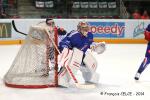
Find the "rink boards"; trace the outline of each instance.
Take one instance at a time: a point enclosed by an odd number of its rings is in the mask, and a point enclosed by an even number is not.
[[[122,20],[118,19],[54,19],[56,26],[62,27],[68,32],[70,32],[72,30],[76,30],[78,25],[79,21],[86,21],[89,23],[90,27],[90,31],[93,33],[95,42],[99,42],[104,41],[108,43],[146,43],[146,41],[144,39],[144,35],[143,33],[146,27],[150,22],[150,20],[136,20],[126,19]],[[44,19],[1,19],[0,22],[0,44],[22,44],[26,36],[23,35],[16,32],[12,26],[12,20],[16,21],[15,22],[15,24],[18,30],[25,33],[28,33],[30,25],[36,25],[41,22],[46,20]]]

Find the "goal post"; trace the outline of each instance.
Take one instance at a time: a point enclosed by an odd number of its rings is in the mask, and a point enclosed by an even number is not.
[[[57,47],[58,40],[57,31],[55,28],[52,30],[48,30],[44,27],[40,26],[31,26],[28,34],[23,45],[21,47],[10,68],[4,77],[4,82],[6,86],[18,88],[43,88],[54,87],[58,86],[58,78],[57,74],[58,72],[57,57],[58,53],[56,48],[55,47],[56,45]]]

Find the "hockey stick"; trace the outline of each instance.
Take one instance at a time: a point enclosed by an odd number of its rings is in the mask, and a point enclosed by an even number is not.
[[[21,34],[27,36],[25,35],[29,35],[25,33],[20,31],[16,28],[15,22],[16,21],[12,20],[12,25],[15,31]],[[58,48],[55,47],[57,47],[52,38],[49,39],[52,41],[52,42],[54,46],[60,55],[59,49],[58,51]],[[45,28],[46,33],[48,34],[49,33]],[[49,35],[49,37],[50,37],[50,36]]]
[[[12,25],[15,31],[23,35],[28,35],[26,33],[20,32],[16,27],[15,22],[16,21],[12,20]]]
[[[54,41],[49,35],[50,32],[49,31],[45,29],[46,33],[47,33],[49,38],[54,46],[58,53],[60,54],[60,52],[57,46],[54,42]]]

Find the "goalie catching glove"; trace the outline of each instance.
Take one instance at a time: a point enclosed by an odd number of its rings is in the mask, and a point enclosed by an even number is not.
[[[90,49],[98,54],[102,54],[106,49],[106,43],[104,42],[100,42],[98,43],[93,43],[90,48]]]

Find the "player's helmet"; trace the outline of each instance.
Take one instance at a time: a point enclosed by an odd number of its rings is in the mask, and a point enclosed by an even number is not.
[[[149,24],[144,32],[145,38],[147,41],[150,41],[150,24]]]
[[[50,18],[48,18],[46,19],[46,23],[49,27],[50,26],[54,27],[55,25],[54,20]]]
[[[89,24],[87,22],[83,21],[82,21],[78,23],[77,30],[80,32],[85,36],[86,36],[89,30]]]

